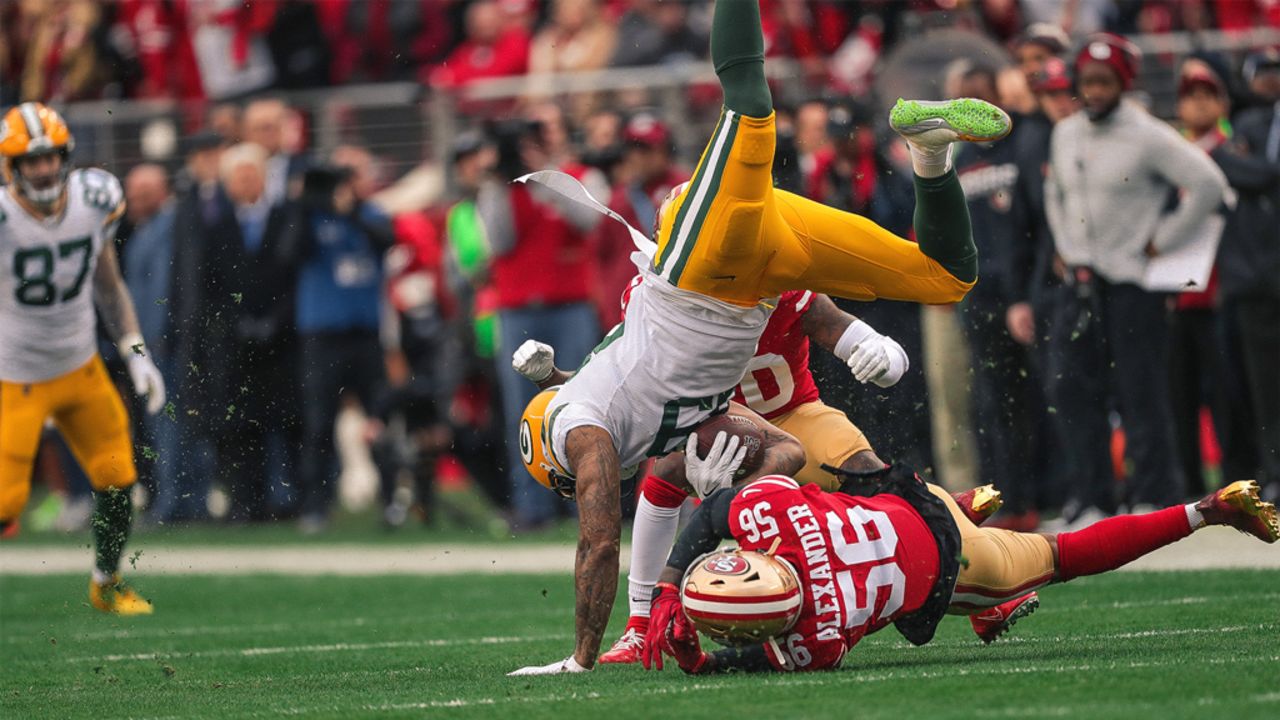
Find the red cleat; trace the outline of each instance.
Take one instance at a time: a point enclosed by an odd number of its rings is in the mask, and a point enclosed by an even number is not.
[[[1003,503],[1000,491],[996,490],[993,485],[988,484],[959,493],[953,493],[952,496],[968,519],[976,525],[980,526],[992,515],[999,510]]]
[[[1025,595],[970,616],[972,627],[984,644],[990,644],[1010,630],[1017,621],[1030,615],[1038,608],[1039,602],[1037,593],[1033,591]]]
[[[1228,525],[1268,543],[1275,543],[1280,537],[1280,520],[1275,505],[1261,501],[1258,484],[1253,479],[1234,482],[1202,499],[1195,506],[1209,525]]]
[[[0,523],[0,540],[6,540],[14,538],[19,534],[20,529],[19,520],[15,519],[6,523]]]
[[[638,664],[641,660],[641,656],[644,646],[644,635],[647,630],[648,618],[632,617],[629,621],[624,633],[613,645],[609,650],[600,656],[599,663],[604,664]]]

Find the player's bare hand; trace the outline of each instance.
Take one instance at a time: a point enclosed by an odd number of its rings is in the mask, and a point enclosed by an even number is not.
[[[512,355],[512,366],[515,371],[534,383],[538,383],[548,378],[554,370],[555,353],[553,348],[546,344],[531,339],[525,341]]]
[[[686,446],[685,461],[686,480],[701,499],[713,492],[730,485],[736,472],[744,460],[748,449],[741,441],[739,436],[719,431],[705,458],[698,458],[698,439],[696,433],[691,433]]]
[[[565,659],[542,666],[529,666],[507,673],[508,676],[522,676],[547,675],[587,672],[590,668],[585,668],[577,662],[575,657],[571,655]]]
[[[859,342],[849,357],[847,363],[851,372],[858,381],[865,384],[871,382],[881,387],[889,387],[897,383],[903,376],[909,367],[908,357],[904,349],[893,338],[877,333],[871,333]]]
[[[1029,302],[1020,302],[1010,305],[1006,312],[1006,322],[1008,330],[1012,338],[1021,345],[1028,346],[1035,342],[1035,324],[1034,313]]]

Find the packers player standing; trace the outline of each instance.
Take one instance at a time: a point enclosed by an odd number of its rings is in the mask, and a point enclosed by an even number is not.
[[[164,406],[165,392],[161,374],[147,355],[132,302],[122,278],[113,242],[115,229],[125,210],[122,186],[112,174],[96,169],[71,169],[70,156],[75,141],[58,113],[38,103],[25,103],[8,111],[0,121],[0,167],[8,186],[0,190],[0,526],[12,531],[28,498],[34,459],[43,423],[51,418],[89,478],[95,493],[93,528],[97,556],[88,591],[92,605],[100,611],[131,615],[152,613],[152,605],[121,580],[117,568],[132,525],[131,488],[136,476],[125,408],[96,351],[94,306],[127,363],[135,391],[147,399],[147,410],[154,414]]]
[[[722,0],[714,9],[710,54],[724,93],[724,112],[691,182],[660,211],[656,254],[640,268],[646,279],[633,291],[626,322],[616,328],[559,392],[543,392],[530,403],[521,422],[521,447],[526,466],[539,482],[579,501],[579,538],[576,568],[576,642],[574,655],[554,663],[520,669],[516,674],[579,672],[594,666],[617,586],[620,525],[619,492],[621,468],[683,448],[693,428],[710,416],[725,411],[774,308],[771,301],[787,290],[804,290],[861,300],[880,298],[930,303],[954,303],[964,297],[977,280],[977,257],[963,192],[950,162],[951,143],[962,140],[994,141],[1010,132],[1009,117],[989,103],[968,99],[939,103],[899,100],[889,122],[911,145],[917,204],[914,222],[919,244],[896,237],[866,218],[839,211],[774,188],[771,174],[777,133],[770,91],[765,77],[760,12],[756,0]],[[685,456],[693,476],[712,468],[717,481],[730,481],[737,439],[713,445],[712,457]],[[757,474],[786,471],[769,465],[768,458]],[[699,493],[708,494],[715,483],[703,483]]]

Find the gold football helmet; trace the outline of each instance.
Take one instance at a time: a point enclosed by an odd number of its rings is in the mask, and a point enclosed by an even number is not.
[[[40,103],[28,102],[12,108],[0,120],[0,172],[6,183],[12,183],[26,199],[39,205],[51,205],[61,197],[71,170],[70,154],[74,147],[74,139],[66,123],[57,112]],[[50,187],[38,187],[22,175],[17,162],[23,158],[56,153],[62,160],[56,181]]]
[[[547,407],[560,387],[556,386],[539,392],[527,406],[521,419],[519,429],[519,446],[523,463],[530,474],[536,481],[567,499],[573,499],[576,492],[576,479],[555,459],[546,416]]]
[[[681,586],[684,611],[697,629],[712,638],[728,644],[740,644],[764,641],[782,634],[791,628],[799,617],[802,603],[802,591],[796,570],[785,560],[766,553],[731,548],[706,554],[693,563],[684,575]]]

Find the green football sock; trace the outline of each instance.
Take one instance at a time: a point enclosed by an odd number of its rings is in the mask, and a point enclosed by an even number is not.
[[[760,118],[768,117],[773,111],[772,98],[764,72],[764,46],[760,13],[757,0],[720,0],[715,7],[710,43],[712,63],[723,87],[725,107],[743,115]]]
[[[974,242],[966,199],[955,170],[950,170],[937,178],[923,178],[916,176],[914,180],[916,203],[914,215],[914,226],[918,243],[924,254],[938,262],[958,279],[964,282],[976,281],[978,273],[978,252]]]
[[[120,558],[129,537],[132,524],[132,505],[130,488],[94,492],[96,502],[92,522],[92,530],[96,548],[95,555],[96,568],[107,575],[118,571]]]

